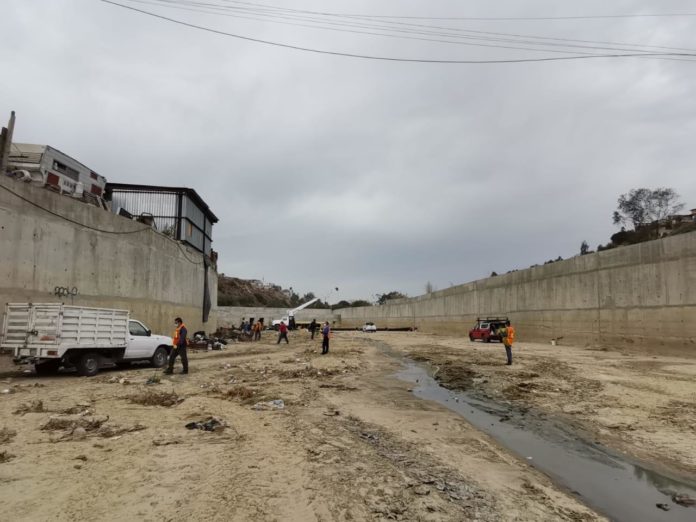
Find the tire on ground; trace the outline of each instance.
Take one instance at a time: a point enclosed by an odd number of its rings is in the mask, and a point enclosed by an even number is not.
[[[89,352],[81,356],[78,360],[76,366],[79,375],[84,376],[93,376],[97,374],[101,365],[101,358],[98,353]]]

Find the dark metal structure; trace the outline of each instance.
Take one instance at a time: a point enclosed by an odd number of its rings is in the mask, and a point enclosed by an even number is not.
[[[173,238],[186,243],[200,252],[210,255],[212,239],[212,226],[218,219],[194,189],[182,187],[168,187],[147,185],[116,183],[107,183],[105,197],[111,204],[112,212],[123,215],[131,214],[137,218],[142,216],[154,222],[154,227],[159,231]]]

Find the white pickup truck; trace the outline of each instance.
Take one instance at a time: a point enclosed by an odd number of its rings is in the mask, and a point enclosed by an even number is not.
[[[13,350],[15,364],[34,364],[36,372],[41,375],[56,373],[60,367],[74,367],[82,376],[93,376],[104,366],[147,360],[155,367],[165,367],[172,344],[172,338],[153,334],[143,323],[129,318],[129,312],[125,310],[107,309],[65,305],[60,303],[35,304],[29,303],[9,303],[6,307],[0,346],[3,350]]]

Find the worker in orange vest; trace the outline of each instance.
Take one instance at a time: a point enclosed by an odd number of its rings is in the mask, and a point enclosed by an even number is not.
[[[498,330],[497,332],[501,337],[503,343],[505,347],[507,359],[507,365],[512,365],[512,346],[515,340],[515,329],[508,320],[505,324],[504,328]]]
[[[178,355],[181,359],[183,369],[181,373],[184,374],[188,374],[187,342],[187,330],[181,318],[177,317],[175,320],[176,327],[173,338],[173,347],[170,353],[168,368],[163,372],[166,374],[172,374],[175,360]]]

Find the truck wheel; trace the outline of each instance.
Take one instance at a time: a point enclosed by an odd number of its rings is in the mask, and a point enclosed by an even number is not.
[[[151,359],[151,363],[154,367],[158,368],[162,368],[166,366],[168,359],[168,355],[167,351],[164,347],[160,346],[155,351]]]
[[[60,366],[60,360],[52,360],[41,363],[35,365],[35,370],[38,375],[54,375],[58,373]]]
[[[100,366],[100,355],[93,353],[85,353],[77,362],[76,367],[79,375],[84,376],[93,376],[97,374],[99,370]]]
[[[471,334],[469,334],[469,340],[472,342],[474,342],[474,336]]]

